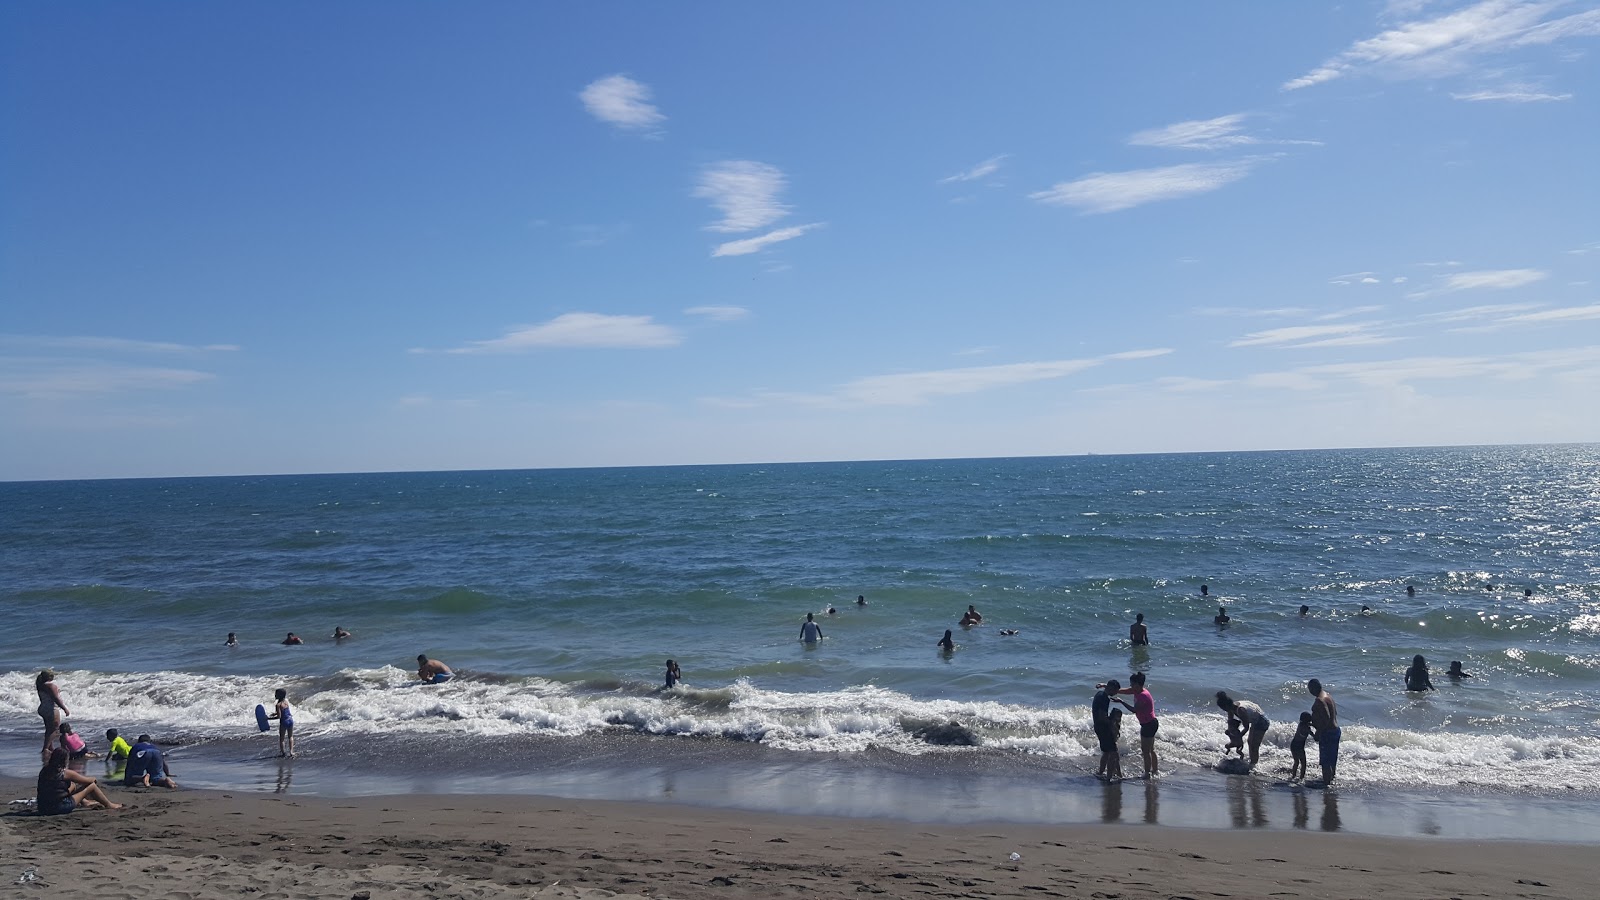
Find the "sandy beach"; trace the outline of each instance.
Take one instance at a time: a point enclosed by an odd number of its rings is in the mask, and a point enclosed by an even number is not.
[[[879,894],[894,897],[1199,897],[1402,898],[1485,897],[1573,898],[1593,896],[1593,848],[1585,845],[1384,838],[1294,831],[1258,832],[1127,826],[948,825],[766,814],[680,806],[527,797],[445,796],[310,798],[240,792],[112,790],[128,810],[50,817],[10,814],[0,820],[3,896],[79,896],[110,900],[153,897],[430,898],[568,897],[823,897]],[[32,782],[2,779],[10,797],[32,796]],[[17,882],[32,867],[37,881]]]

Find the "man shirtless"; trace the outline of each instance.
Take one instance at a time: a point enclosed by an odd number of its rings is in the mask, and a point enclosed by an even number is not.
[[[440,661],[428,658],[426,654],[419,654],[417,660],[419,665],[418,676],[422,681],[440,685],[454,677],[451,669]]]
[[[1324,786],[1331,784],[1335,777],[1341,733],[1337,720],[1337,708],[1334,699],[1323,687],[1319,679],[1312,678],[1307,683],[1309,693],[1315,698],[1311,710],[1312,722],[1319,748],[1319,760],[1323,775]]]

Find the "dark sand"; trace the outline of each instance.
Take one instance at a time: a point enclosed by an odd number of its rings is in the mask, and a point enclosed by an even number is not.
[[[1588,898],[1597,895],[1594,848],[1586,845],[1387,838],[1302,831],[1229,831],[1117,825],[942,825],[770,814],[665,805],[515,796],[424,795],[322,799],[242,792],[114,790],[111,796],[131,808],[115,812],[81,811],[60,818],[10,814],[0,819],[0,895],[98,898],[199,897],[478,898],[529,897],[853,897],[1294,898]],[[32,781],[0,779],[9,797],[32,796]],[[37,882],[16,883],[29,867],[37,867]]]

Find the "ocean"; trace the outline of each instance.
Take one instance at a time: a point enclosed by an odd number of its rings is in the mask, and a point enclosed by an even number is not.
[[[180,782],[199,787],[342,793],[515,791],[865,815],[1054,821],[1127,817],[1170,824],[1327,827],[1328,802],[1341,829],[1423,834],[1600,838],[1600,608],[1600,446],[1578,445],[0,483],[0,772],[33,775],[40,730],[32,678],[53,667],[78,731],[96,742],[106,726],[167,741]],[[1098,754],[1087,722],[1095,682],[1146,671],[1161,720],[1162,779],[1107,788],[1091,778]],[[1336,801],[1282,782],[1294,720],[1309,706],[1308,677],[1320,678],[1339,701],[1345,736]],[[1215,691],[1258,702],[1273,721],[1256,776],[1215,772],[1225,739]],[[300,754],[279,762],[275,734],[257,734],[251,710],[282,686],[295,706]],[[448,662],[459,678],[441,687],[415,683],[418,652]],[[1401,676],[1415,654],[1426,656],[1438,691],[1408,695]],[[814,613],[826,637],[812,648],[796,640],[806,613]],[[1130,647],[1127,626],[1144,613],[1151,646]],[[1124,771],[1140,771],[1133,723],[1124,738]],[[661,690],[666,659],[680,663],[684,684]],[[956,625],[969,603],[984,615],[981,626]],[[1456,683],[1443,674],[1453,659],[1473,675]],[[958,649],[942,655],[935,644],[948,627]]]

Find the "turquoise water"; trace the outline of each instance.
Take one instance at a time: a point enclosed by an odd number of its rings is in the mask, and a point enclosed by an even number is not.
[[[632,736],[637,753],[758,746],[768,759],[819,753],[892,767],[938,756],[1075,773],[1095,763],[1087,709],[1094,682],[1145,669],[1162,717],[1161,754],[1173,777],[1209,772],[1225,741],[1212,696],[1219,688],[1260,703],[1274,720],[1265,758],[1286,767],[1291,721],[1307,706],[1304,679],[1319,676],[1338,697],[1345,725],[1343,791],[1450,790],[1526,796],[1600,793],[1600,447],[1552,446],[22,483],[0,485],[0,736],[18,745],[38,729],[32,675],[53,666],[80,732],[151,730],[220,760],[276,753],[249,723],[251,707],[286,686],[302,725],[302,772],[358,746],[365,766],[397,766],[415,742],[581,741]],[[418,652],[447,661],[462,677],[440,688],[411,686]],[[1431,662],[1438,692],[1406,695],[1400,674],[1418,652]],[[976,745],[932,745],[918,731],[956,719]],[[827,638],[813,649],[795,640],[807,611],[820,619]],[[1125,638],[1135,611],[1146,614],[1153,645],[1130,649]],[[666,658],[679,660],[686,685],[658,691]],[[1442,674],[1453,658],[1475,676],[1454,684]],[[985,623],[964,631],[955,622],[972,603]],[[934,646],[950,627],[960,648],[946,658]],[[1233,619],[1225,630],[1211,624],[1219,604]],[[303,647],[278,644],[289,630],[306,638]],[[355,635],[337,645],[329,636],[337,624]]]

